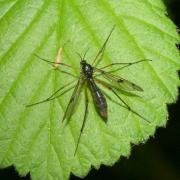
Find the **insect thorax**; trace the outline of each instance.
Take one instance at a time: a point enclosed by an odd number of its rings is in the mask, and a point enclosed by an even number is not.
[[[81,63],[82,68],[82,72],[86,79],[87,78],[91,78],[93,74],[93,68],[90,64],[86,63],[87,62],[83,60]]]

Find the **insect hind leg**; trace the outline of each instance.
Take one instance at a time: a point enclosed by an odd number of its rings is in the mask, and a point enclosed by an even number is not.
[[[121,103],[116,103],[119,105],[124,108],[128,110],[142,119],[148,123],[150,123],[150,121],[134,110],[125,102],[115,90],[106,83],[98,79],[96,79],[96,81],[105,87],[113,93],[124,105],[120,104]],[[104,94],[109,98],[112,99],[106,94]]]

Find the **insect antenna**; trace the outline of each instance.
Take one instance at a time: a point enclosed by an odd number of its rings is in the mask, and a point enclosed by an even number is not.
[[[80,53],[76,52],[76,54],[80,57],[80,61],[82,61],[83,58],[82,57]]]
[[[89,51],[89,47],[88,47],[84,54],[83,59],[85,59],[85,57],[88,51]]]
[[[83,58],[80,53],[76,52],[76,54],[80,57],[80,61],[84,60],[86,55],[89,50],[89,49],[88,47],[83,56]]]

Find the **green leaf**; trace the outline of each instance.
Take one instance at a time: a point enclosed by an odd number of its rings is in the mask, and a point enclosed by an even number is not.
[[[151,136],[153,136],[157,127],[165,126],[168,118],[167,104],[175,102],[177,97],[177,88],[180,83],[177,73],[180,64],[178,51],[175,46],[179,39],[175,26],[165,14],[166,10],[161,0],[117,0],[111,1],[103,0],[99,1],[69,0],[65,1],[55,0],[35,0],[31,1],[21,0],[8,0],[0,2],[0,75],[1,79],[0,86],[0,164],[1,168],[14,165],[21,176],[30,172],[32,179],[68,179],[71,173],[83,178],[92,167],[98,169],[101,164],[112,165],[122,156],[130,155],[131,143],[136,144],[144,142]],[[153,62],[146,62],[134,65],[117,72],[116,74],[139,85],[145,91],[137,92],[137,97],[119,92],[129,106],[152,122],[148,123],[131,112],[119,106],[108,98],[108,121],[106,125],[96,112],[89,90],[90,103],[88,117],[75,158],[74,152],[84,115],[84,93],[82,92],[75,112],[67,126],[62,126],[62,118],[72,91],[53,101],[29,108],[25,108],[26,105],[46,98],[65,83],[71,81],[72,77],[54,70],[51,66],[35,57],[33,53],[37,53],[40,57],[54,61],[58,50],[66,41],[71,41],[64,46],[62,57],[63,62],[69,64],[73,67],[72,73],[79,76],[79,58],[76,53],[84,54],[87,48],[90,48],[86,57],[90,64],[105,40],[110,30],[115,23],[116,27],[107,45],[101,66],[114,62],[132,62],[146,58],[151,59]],[[113,100],[118,100],[113,94],[101,86],[102,90],[106,92]],[[60,65],[61,71],[69,69]]]

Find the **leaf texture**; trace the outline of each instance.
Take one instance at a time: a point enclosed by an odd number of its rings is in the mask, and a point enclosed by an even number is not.
[[[174,45],[179,42],[179,37],[176,31],[176,27],[166,15],[166,10],[161,0],[115,0],[111,1],[103,0],[99,1],[69,0],[65,1],[59,0],[35,0],[31,1],[21,0],[9,0],[0,2],[0,90],[0,167],[2,168],[14,165],[21,176],[30,172],[33,180],[55,180],[59,179],[67,180],[71,173],[83,178],[92,167],[98,169],[101,164],[112,165],[122,156],[130,155],[131,144],[136,144],[144,142],[151,136],[153,136],[157,127],[165,126],[168,118],[167,105],[176,101],[178,91],[177,88],[180,83],[177,73],[180,64],[178,51]],[[66,126],[62,125],[62,118],[73,90],[61,97],[49,102],[29,108],[25,105],[47,98],[60,87],[74,78],[56,70],[33,55],[37,54],[41,57],[54,61],[58,50],[65,42],[70,41],[63,47],[62,61],[72,66],[74,70],[70,71],[65,66],[58,67],[79,77],[79,67],[80,60],[76,53],[82,54],[89,48],[86,58],[90,64],[93,60],[108,34],[114,23],[116,27],[107,45],[103,59],[99,67],[114,62],[132,62],[147,58],[153,61],[138,64],[123,69],[115,74],[139,85],[145,91],[136,93],[138,96],[121,93],[121,97],[125,100],[132,109],[148,119],[150,123],[144,121],[136,115],[113,102],[118,100],[111,92],[98,85],[111,99],[107,99],[108,103],[108,123],[104,123],[95,109],[91,95],[88,90],[90,101],[87,121],[80,142],[78,150],[75,157],[74,152],[83,118],[84,106],[84,93],[82,92],[74,114]]]

